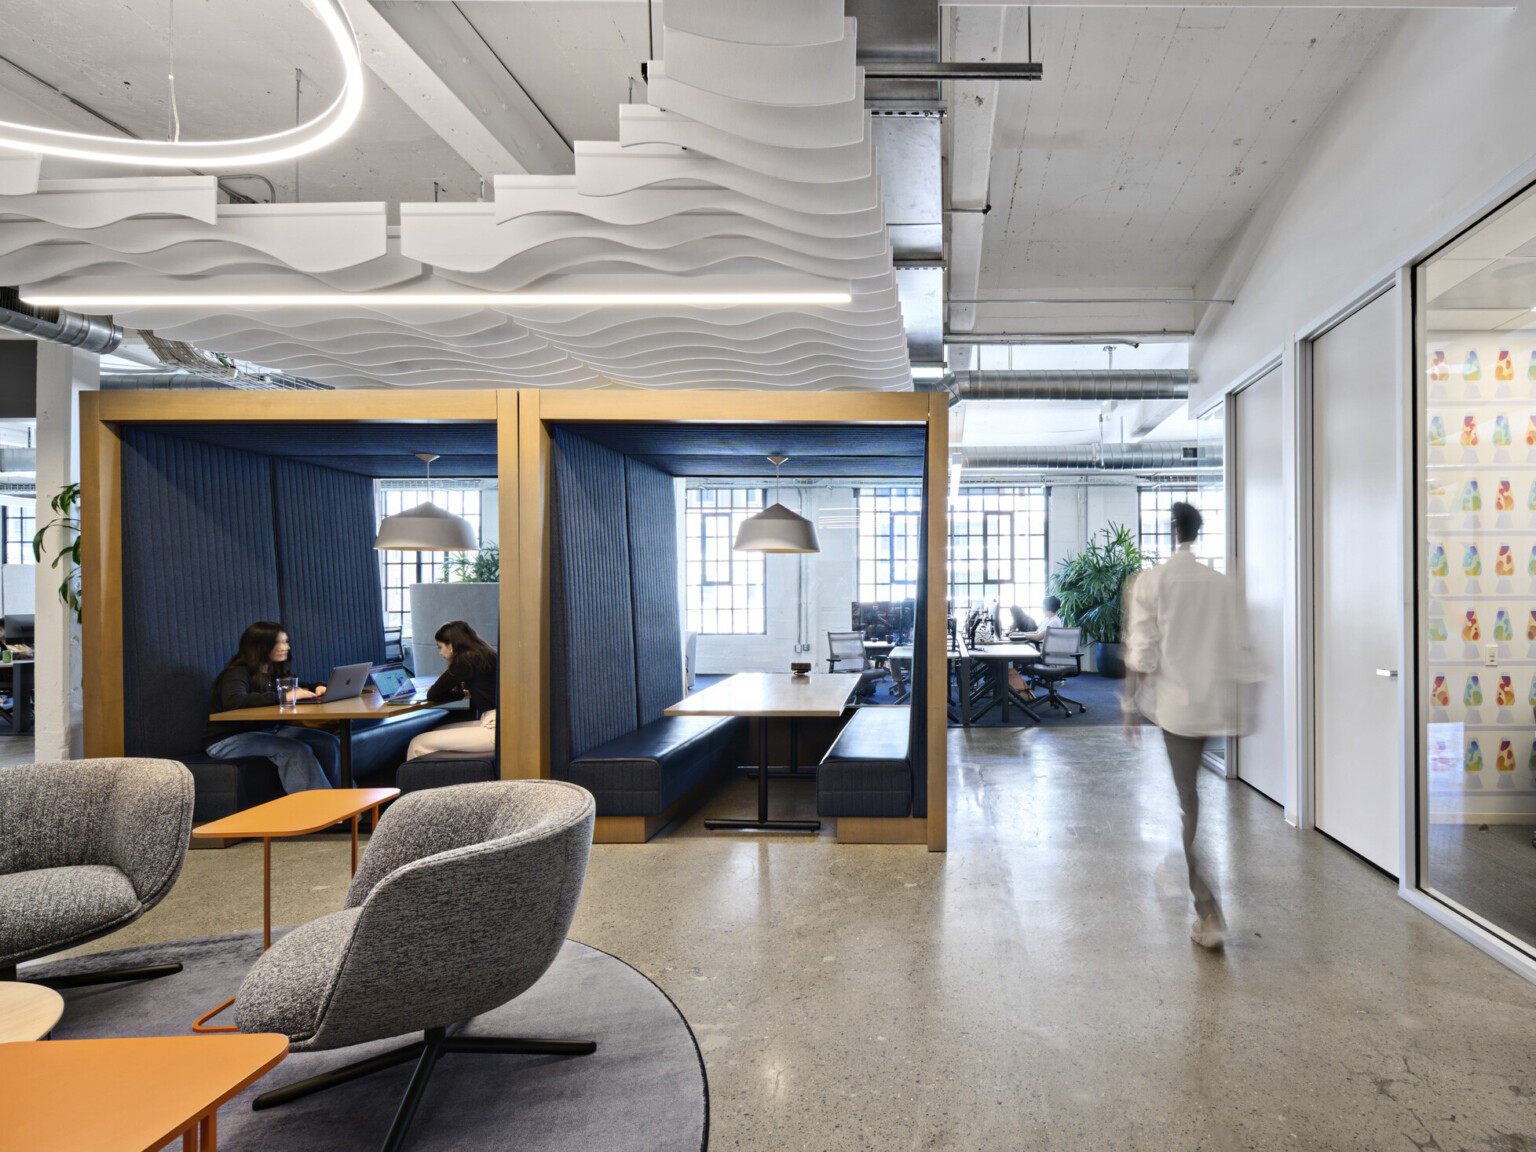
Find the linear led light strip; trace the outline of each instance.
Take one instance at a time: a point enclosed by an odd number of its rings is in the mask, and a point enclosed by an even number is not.
[[[23,302],[33,306],[103,311],[145,307],[225,308],[310,306],[323,307],[372,306],[388,307],[411,306],[706,305],[845,305],[853,300],[849,292],[589,292],[567,293],[529,292],[493,293],[353,293],[147,294],[116,295],[96,294],[31,293],[22,291]]]
[[[321,148],[341,137],[359,117],[363,98],[363,73],[358,41],[339,0],[313,0],[314,8],[340,54],[344,70],[342,89],[330,106],[308,122],[270,135],[223,141],[168,142],[86,134],[0,121],[0,147],[55,156],[149,167],[245,168],[298,157]]]

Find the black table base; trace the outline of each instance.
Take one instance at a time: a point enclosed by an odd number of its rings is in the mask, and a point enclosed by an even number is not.
[[[742,830],[788,832],[819,832],[822,823],[818,820],[771,820],[768,816],[769,747],[768,742],[768,717],[760,717],[758,737],[758,810],[756,819],[738,818],[706,818],[704,824],[707,830]],[[792,718],[790,722],[790,770],[787,776],[794,779],[799,773],[799,721]]]

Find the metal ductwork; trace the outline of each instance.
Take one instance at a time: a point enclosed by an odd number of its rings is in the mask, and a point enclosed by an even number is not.
[[[124,331],[108,319],[72,313],[55,308],[36,308],[22,303],[17,287],[0,287],[0,329],[98,354],[113,352],[122,344]]]
[[[100,377],[100,390],[330,390],[332,386],[282,373],[268,373],[258,376],[242,373],[234,377],[211,377],[188,371],[168,372],[139,372],[103,373]]]
[[[962,449],[961,464],[965,470],[1033,470],[1052,469],[1082,471],[1192,471],[1222,468],[1222,451],[1218,445],[1202,446],[1191,443],[1092,444],[1062,448],[989,448],[985,447]]]
[[[970,370],[954,372],[951,384],[951,392],[960,400],[1061,400],[1092,401],[1183,400],[1188,398],[1192,374],[1186,370]]]
[[[0,447],[0,473],[23,473],[36,471],[36,447]]]

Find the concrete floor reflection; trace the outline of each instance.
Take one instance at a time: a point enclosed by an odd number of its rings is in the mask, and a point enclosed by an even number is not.
[[[1160,741],[1129,750],[1115,727],[951,731],[951,852],[941,855],[907,847],[839,846],[822,836],[706,833],[699,815],[647,846],[597,846],[572,936],[622,957],[661,984],[690,1020],[704,1053],[711,1091],[712,1149],[1243,1149],[1536,1148],[1535,989],[1412,909],[1389,880],[1323,836],[1289,829],[1277,807],[1249,788],[1202,773],[1201,836],[1232,927],[1225,953],[1207,953],[1189,941],[1190,904],[1179,851],[1177,803]],[[161,907],[100,947],[259,925],[260,845],[191,854],[182,880]],[[275,869],[274,910],[293,921],[339,908],[346,884],[345,845],[311,841],[287,846]],[[811,815],[814,795],[806,783],[774,783],[774,813]],[[708,815],[750,810],[754,785],[741,778],[709,804]]]

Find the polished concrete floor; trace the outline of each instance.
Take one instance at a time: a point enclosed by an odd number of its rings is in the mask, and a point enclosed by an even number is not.
[[[704,1049],[712,1097],[712,1149],[1536,1149],[1536,989],[1408,906],[1388,879],[1324,837],[1287,828],[1277,807],[1245,786],[1202,773],[1202,834],[1233,930],[1225,953],[1208,954],[1191,944],[1175,803],[1160,740],[1129,751],[1115,728],[952,730],[950,851],[835,845],[829,835],[765,838],[704,832],[698,817],[649,845],[596,847],[572,936],[622,957],[658,981],[689,1018]],[[257,926],[260,921],[260,847],[192,852],[181,882],[159,908],[102,947]],[[290,922],[338,908],[347,882],[347,844],[339,838],[276,846],[274,915]],[[753,785],[741,779],[708,806],[711,814],[751,810]],[[775,808],[810,810],[806,785],[775,785]]]

